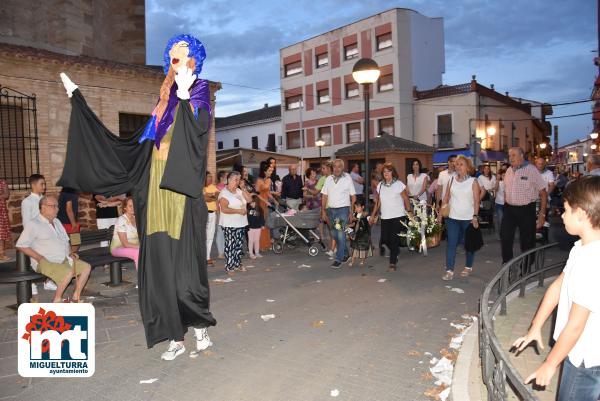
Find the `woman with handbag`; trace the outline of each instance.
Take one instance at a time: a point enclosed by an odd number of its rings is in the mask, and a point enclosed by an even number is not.
[[[454,269],[457,245],[464,242],[466,229],[471,225],[476,229],[479,227],[478,216],[479,210],[480,186],[476,179],[469,175],[472,165],[471,160],[459,154],[455,161],[456,176],[452,179],[446,192],[438,218],[441,222],[441,217],[446,217],[447,240],[446,261],[446,271],[442,278],[446,281],[452,280],[454,273]],[[461,277],[467,277],[471,273],[474,259],[474,251],[466,251],[466,261],[464,269],[461,273]]]
[[[406,231],[405,227],[401,222],[406,222],[407,218],[406,216],[411,210],[407,189],[406,185],[399,180],[396,170],[392,163],[388,162],[383,165],[383,180],[377,185],[377,192],[379,195],[376,199],[372,214],[369,221],[371,225],[375,224],[378,214],[381,216],[381,246],[386,245],[390,251],[388,271],[396,271],[396,266],[400,249],[400,245],[401,239],[400,234]]]

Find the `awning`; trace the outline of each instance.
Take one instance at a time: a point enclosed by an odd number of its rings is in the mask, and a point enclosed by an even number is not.
[[[483,161],[502,161],[506,160],[506,155],[504,152],[500,151],[486,150],[488,151],[481,151],[480,154],[480,160]]]
[[[455,149],[457,150],[452,150],[440,151],[433,153],[433,164],[443,164],[447,163],[448,157],[451,155],[463,155],[466,157],[472,157],[471,151],[467,149]]]

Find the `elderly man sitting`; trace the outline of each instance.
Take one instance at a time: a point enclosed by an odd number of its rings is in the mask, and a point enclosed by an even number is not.
[[[58,211],[58,202],[56,197],[50,195],[41,198],[39,205],[41,213],[33,219],[25,228],[18,240],[16,246],[18,250],[29,256],[34,270],[50,278],[57,283],[57,288],[52,302],[61,302],[63,294],[73,277],[77,278],[71,302],[79,302],[82,291],[89,277],[91,268],[89,264],[79,260],[78,255],[70,252],[69,238],[60,221],[56,218]]]

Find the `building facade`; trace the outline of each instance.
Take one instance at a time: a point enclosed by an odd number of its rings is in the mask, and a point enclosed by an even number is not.
[[[292,45],[280,50],[282,101],[282,145],[285,152],[318,160],[319,150],[314,143],[319,137],[325,141],[322,151],[323,158],[333,156],[338,149],[364,140],[364,104],[360,89],[354,81],[351,74],[354,63],[362,57],[373,58],[381,68],[381,75],[377,83],[370,89],[371,107],[370,136],[383,132],[414,141],[413,108],[412,89],[415,85],[426,88],[432,88],[440,85],[445,67],[443,19],[425,17],[414,10],[395,8]]]
[[[281,109],[281,105],[270,106],[266,103],[263,108],[247,112],[226,117],[220,117],[215,119],[216,129],[216,150],[226,150],[236,148],[243,148],[275,152],[282,152]]]
[[[502,94],[477,82],[474,75],[470,83],[451,86],[442,86],[433,89],[420,91],[415,87],[413,92],[415,116],[415,141],[433,146],[438,150],[440,155],[462,150],[476,157],[476,162],[493,161],[506,160],[508,148],[515,146],[521,147],[526,153],[534,155],[538,150],[538,145],[543,142],[550,143],[551,125],[543,120],[546,115],[552,114],[551,105],[511,97],[507,93]],[[446,161],[443,156],[433,161],[441,163]]]

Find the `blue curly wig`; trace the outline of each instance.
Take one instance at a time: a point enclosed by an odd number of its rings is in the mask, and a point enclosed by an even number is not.
[[[199,75],[202,69],[203,63],[206,57],[206,54],[204,46],[200,40],[188,34],[181,34],[171,38],[168,42],[163,55],[164,65],[164,72],[167,76],[171,63],[169,53],[172,47],[176,44],[182,41],[186,42],[189,46],[189,50],[188,57],[195,59],[195,69],[194,74]]]

